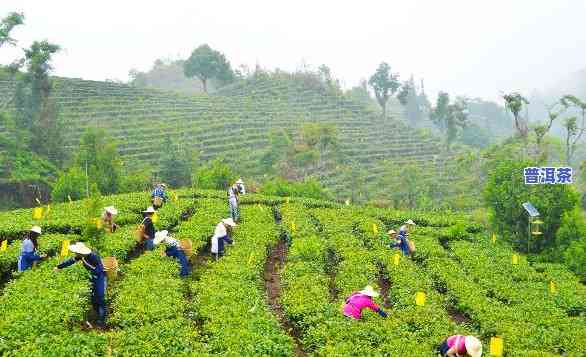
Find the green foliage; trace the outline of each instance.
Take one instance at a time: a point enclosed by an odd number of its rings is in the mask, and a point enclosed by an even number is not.
[[[262,186],[261,190],[265,195],[269,195],[285,197],[304,197],[323,200],[324,199],[329,199],[330,195],[319,181],[312,179],[305,180],[304,182],[292,182],[277,178],[267,182]]]
[[[103,238],[105,233],[105,230],[98,226],[97,222],[101,217],[102,211],[104,206],[103,204],[102,197],[95,184],[90,185],[90,196],[85,202],[85,213],[86,223],[83,228],[82,233],[83,240],[90,243],[90,246],[102,251]]]
[[[85,171],[86,168],[90,182],[95,183],[102,194],[110,194],[118,192],[118,188],[121,174],[121,160],[118,153],[116,145],[103,129],[89,128],[83,135],[80,141],[79,150],[74,159],[74,165]]]
[[[10,37],[10,33],[15,27],[24,24],[24,13],[11,12],[4,18],[0,22],[0,48],[5,44],[14,45],[16,44],[16,40]]]
[[[123,168],[118,186],[118,193],[125,193],[145,191],[152,188],[151,176],[152,178],[152,169],[146,166],[133,169]]]
[[[87,196],[86,187],[86,174],[78,167],[73,167],[65,171],[60,172],[56,182],[52,187],[51,198],[53,202],[67,202],[70,197],[73,200],[78,200]]]
[[[207,94],[207,80],[213,78],[226,83],[232,81],[235,77],[229,62],[221,52],[212,49],[206,44],[204,44],[195,49],[184,65],[184,73],[189,78],[196,76],[202,81],[203,89]]]
[[[236,179],[236,175],[231,168],[222,158],[218,158],[197,168],[196,172],[193,179],[194,186],[200,189],[218,189],[216,190],[227,189]]]
[[[368,83],[373,89],[377,100],[383,111],[383,118],[385,118],[388,99],[394,95],[400,86],[399,75],[391,73],[391,66],[384,62],[379,65],[379,66],[374,74],[369,79]]]
[[[521,121],[519,115],[524,105],[528,105],[529,101],[518,92],[513,92],[508,94],[504,94],[502,97],[505,101],[506,105],[504,106],[513,114],[515,122],[515,126],[519,135],[522,137],[526,137],[528,133],[527,124]]]
[[[162,149],[163,154],[161,160],[160,176],[162,181],[174,187],[186,187],[191,186],[192,175],[196,160],[193,153],[189,150],[172,141],[170,136],[167,136],[165,143]]]
[[[185,60],[157,59],[149,71],[143,72],[133,69],[129,72],[130,84],[137,87],[162,89],[168,91],[173,91],[191,95],[203,92],[202,86],[199,80],[185,77],[184,66]],[[212,89],[218,85],[212,81],[207,85]]]
[[[459,132],[459,129],[467,126],[467,116],[466,101],[462,98],[458,98],[454,103],[450,103],[450,99],[448,94],[444,92],[440,92],[438,96],[436,106],[431,113],[431,118],[446,136],[446,145],[449,150],[451,144],[456,138]]]
[[[462,128],[461,134],[460,141],[464,144],[481,149],[487,148],[489,145],[491,140],[490,133],[476,124],[471,124],[466,126]]]
[[[582,235],[579,240],[574,240],[565,251],[564,254],[563,260],[567,267],[578,275],[583,280],[581,281],[586,281],[586,240],[582,238],[585,236]]]
[[[572,187],[567,185],[524,185],[523,168],[534,166],[532,161],[522,160],[509,156],[505,153],[498,160],[490,172],[484,194],[484,198],[490,212],[492,224],[514,244],[516,248],[527,250],[528,216],[521,204],[525,202],[531,202],[541,214],[543,237],[532,241],[530,249],[534,251],[539,251],[555,243],[554,235],[560,226],[563,214],[572,211],[578,202],[578,195]]]

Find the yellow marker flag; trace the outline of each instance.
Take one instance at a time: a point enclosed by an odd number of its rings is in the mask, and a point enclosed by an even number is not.
[[[294,222],[292,222],[291,225],[291,230],[294,234],[296,231],[296,226]]]
[[[499,337],[491,337],[490,342],[490,355],[493,356],[498,357],[502,357],[503,353],[503,339]]]
[[[0,245],[0,252],[5,252],[7,249],[7,242],[8,242],[7,240],[3,240],[1,244]]]
[[[62,258],[67,256],[69,252],[69,248],[70,242],[69,240],[64,240],[62,243],[61,252],[60,254]]]
[[[513,254],[512,259],[512,264],[514,265],[518,265],[519,261],[519,258],[517,254]]]
[[[395,266],[398,266],[400,261],[400,255],[397,253],[396,253],[393,258],[393,262]]]
[[[95,220],[95,224],[97,229],[102,229],[102,225],[103,226],[101,218],[96,218]]]
[[[155,212],[152,216],[152,221],[153,223],[157,223],[159,219],[158,216],[157,212]]]
[[[556,285],[554,281],[550,281],[549,286],[550,293],[555,294],[557,290]]]
[[[251,253],[248,260],[248,264],[249,266],[252,262],[253,257],[253,253]]]
[[[426,294],[423,292],[417,292],[415,298],[417,307],[418,306],[424,306],[425,304],[426,298]]]
[[[43,208],[41,207],[34,207],[32,213],[33,219],[38,220],[42,218],[43,214]]]
[[[494,232],[492,235],[492,242],[493,244],[496,243],[496,235]]]
[[[372,229],[374,234],[378,234],[378,226],[374,223],[373,222]]]
[[[173,201],[176,202],[178,201],[178,197],[176,193],[172,193]]]

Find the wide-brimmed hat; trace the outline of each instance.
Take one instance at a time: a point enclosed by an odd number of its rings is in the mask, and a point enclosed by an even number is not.
[[[91,253],[91,249],[88,247],[82,242],[78,242],[69,246],[69,250],[74,253],[85,255],[87,255]]]
[[[166,188],[167,188],[167,185],[165,183],[161,183],[160,186]]]
[[[236,184],[244,184],[244,181],[241,179],[240,179],[236,181]]]
[[[118,214],[118,210],[113,206],[108,206],[103,209],[108,213],[112,215],[116,215]]]
[[[466,336],[465,339],[465,345],[468,356],[469,355],[472,357],[480,357],[482,354],[482,345],[480,341],[476,337],[472,336]]]
[[[398,233],[394,230],[392,229],[387,232],[388,235],[394,234]]]
[[[405,224],[410,225],[416,225],[414,221],[411,219],[410,219],[406,221]]]
[[[163,230],[155,233],[154,239],[153,241],[155,245],[157,245],[164,241],[165,241],[168,236],[168,232],[167,230]]]
[[[37,226],[33,226],[30,230],[30,231],[35,233],[40,234],[42,233],[42,231],[41,227]]]
[[[236,222],[231,218],[226,218],[228,219],[222,219],[222,223],[223,223],[232,227],[235,227],[236,226]]]
[[[145,210],[144,209],[143,213],[155,213],[155,211],[153,207],[151,206],[150,206]]]
[[[379,293],[373,290],[372,286],[368,285],[363,290],[359,291],[359,293],[372,297],[378,297],[379,295]]]

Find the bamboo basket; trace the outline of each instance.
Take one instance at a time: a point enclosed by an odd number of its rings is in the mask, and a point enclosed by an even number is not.
[[[105,271],[109,280],[115,280],[117,276],[118,268],[118,263],[116,257],[106,257],[102,259],[102,263]]]
[[[192,256],[193,252],[193,245],[191,240],[189,239],[184,239],[180,241],[180,247],[184,252],[187,258],[189,258]]]

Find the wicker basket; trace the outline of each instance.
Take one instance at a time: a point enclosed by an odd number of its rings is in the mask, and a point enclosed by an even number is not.
[[[180,247],[184,252],[187,258],[191,257],[193,253],[193,245],[191,240],[189,239],[184,239],[180,241]]]
[[[105,271],[109,280],[113,280],[116,279],[118,270],[118,263],[116,257],[106,257],[102,259],[102,263]]]

